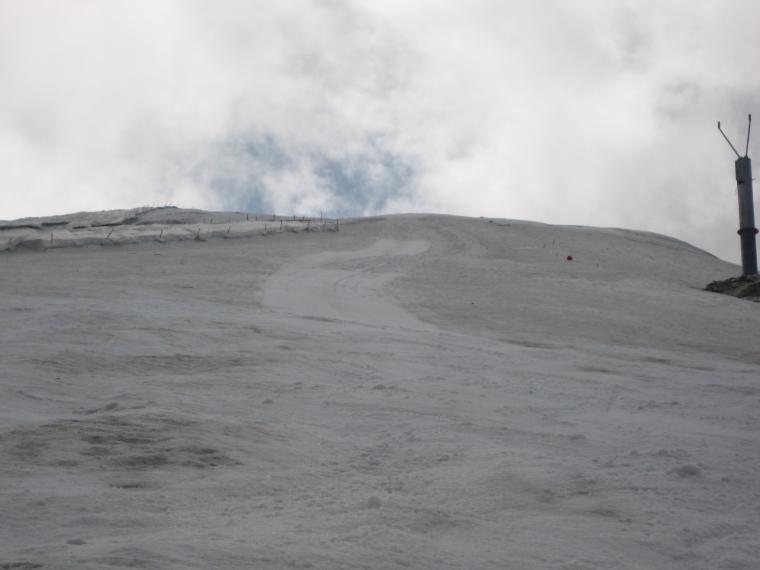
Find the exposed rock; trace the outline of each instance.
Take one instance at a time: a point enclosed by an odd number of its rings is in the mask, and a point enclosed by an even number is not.
[[[705,290],[713,292],[726,294],[760,303],[760,275],[748,276],[734,277],[724,280],[712,282],[705,287]]]

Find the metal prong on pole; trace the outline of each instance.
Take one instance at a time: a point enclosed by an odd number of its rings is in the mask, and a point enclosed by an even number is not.
[[[748,117],[748,124],[747,139],[745,149],[745,157],[749,156],[748,155],[748,148],[750,139],[751,123],[751,114],[749,114]]]
[[[733,145],[725,134],[722,130],[721,128],[720,121],[718,121],[718,129],[724,138],[731,148],[735,153],[738,159],[739,157],[740,159],[740,154],[738,153]]]

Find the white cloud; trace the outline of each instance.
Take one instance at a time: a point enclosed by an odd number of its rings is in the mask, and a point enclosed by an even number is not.
[[[256,205],[284,212],[319,210],[358,214],[403,209],[525,218],[554,222],[635,227],[673,234],[726,257],[737,259],[736,217],[731,154],[714,127],[720,117],[729,133],[742,143],[747,112],[758,106],[760,54],[752,48],[752,30],[760,21],[760,6],[749,0],[698,3],[571,0],[535,3],[492,1],[290,1],[285,3],[176,1],[131,2],[0,0],[0,153],[6,164],[0,171],[0,218],[168,202],[207,208],[230,208]]]

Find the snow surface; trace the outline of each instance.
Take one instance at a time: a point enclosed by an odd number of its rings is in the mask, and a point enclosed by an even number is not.
[[[757,568],[760,560],[760,305],[700,290],[710,281],[738,274],[738,268],[681,242],[651,233],[428,215],[410,215],[342,221],[339,231],[288,233],[240,239],[58,248],[42,252],[20,248],[0,254],[0,391],[0,568],[136,568],[723,569]],[[153,225],[192,235],[195,224],[169,223],[154,211]],[[113,235],[134,236],[135,224],[108,226]]]

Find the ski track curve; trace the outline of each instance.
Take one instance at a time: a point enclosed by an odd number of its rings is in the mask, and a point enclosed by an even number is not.
[[[430,248],[427,240],[406,240],[380,239],[367,248],[355,251],[329,251],[303,257],[283,267],[269,278],[264,287],[263,305],[265,309],[293,317],[332,321],[346,321],[371,327],[430,328],[405,310],[386,292],[387,286],[399,274],[383,270],[388,260],[401,256],[413,256],[422,254]],[[340,268],[341,264],[355,264],[351,269]],[[361,265],[352,263],[362,261]]]

